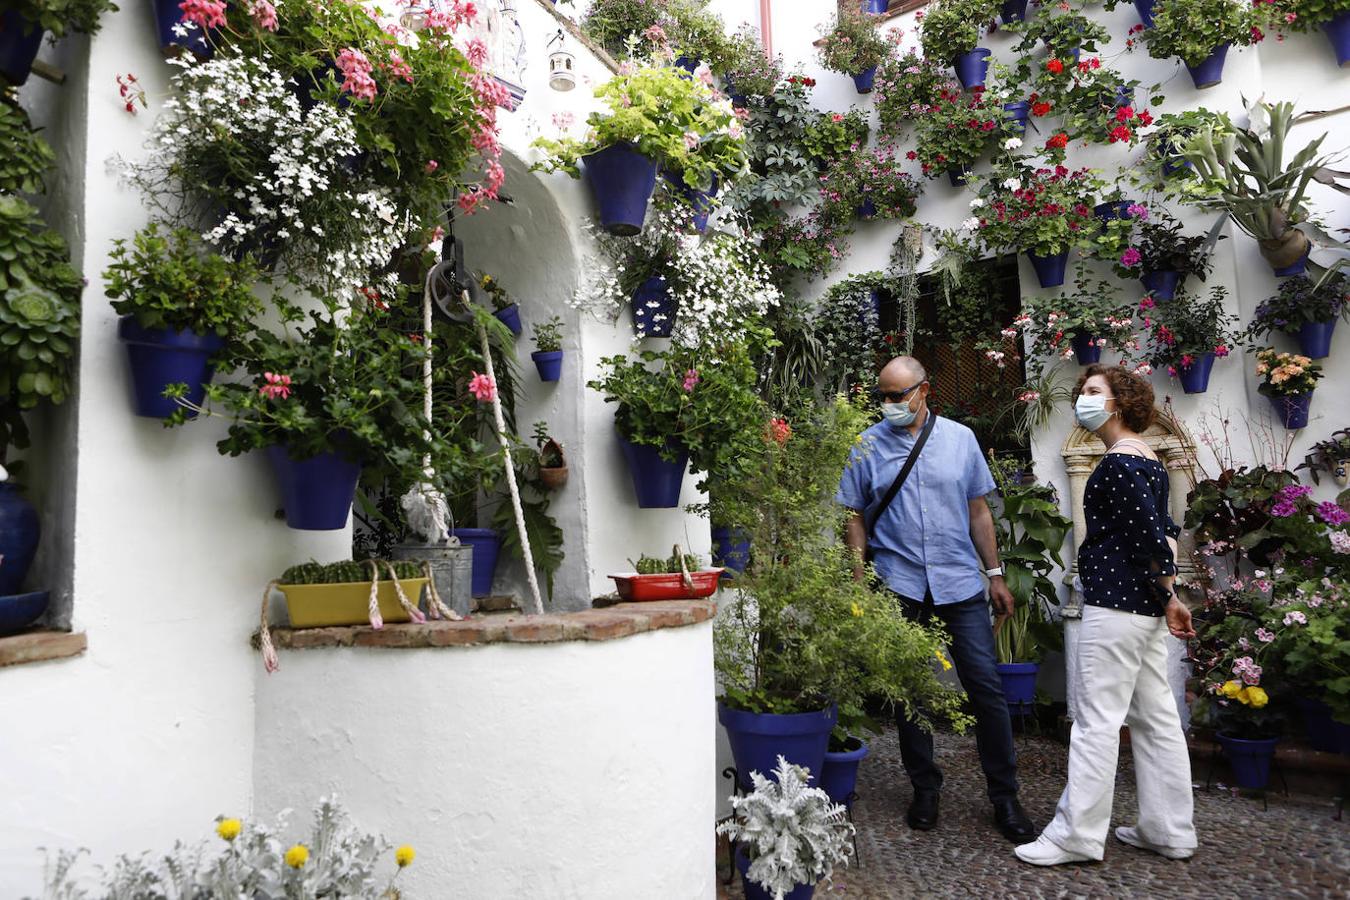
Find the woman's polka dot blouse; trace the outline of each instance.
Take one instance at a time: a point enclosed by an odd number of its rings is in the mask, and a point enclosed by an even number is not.
[[[1087,604],[1155,617],[1161,616],[1166,593],[1155,580],[1158,575],[1176,575],[1176,568],[1167,537],[1176,537],[1181,531],[1167,514],[1169,489],[1166,471],[1160,462],[1146,457],[1119,453],[1107,453],[1087,482],[1083,507],[1088,532],[1078,554],[1078,566]]]

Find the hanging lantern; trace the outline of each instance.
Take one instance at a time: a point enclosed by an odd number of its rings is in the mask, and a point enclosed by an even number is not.
[[[549,84],[552,89],[562,92],[570,91],[574,88],[576,83],[574,55],[566,49],[564,34],[561,27],[547,45],[552,48],[549,55]]]

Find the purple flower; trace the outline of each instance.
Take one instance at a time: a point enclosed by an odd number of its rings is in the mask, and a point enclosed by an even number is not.
[[[1149,212],[1147,207],[1141,204],[1130,204],[1127,208],[1127,212],[1128,216],[1145,222],[1148,218]]]
[[[1271,507],[1269,511],[1272,516],[1283,518],[1293,516],[1298,509],[1291,500],[1286,499],[1280,501]]]
[[[1122,265],[1128,267],[1133,267],[1139,264],[1142,258],[1140,251],[1133,247],[1129,247],[1123,253],[1120,259]]]
[[[1327,525],[1338,526],[1350,522],[1350,515],[1334,502],[1326,501],[1316,505],[1316,513]]]
[[[1311,486],[1301,485],[1287,485],[1276,491],[1276,500],[1295,500],[1302,497],[1308,496],[1312,491]]]

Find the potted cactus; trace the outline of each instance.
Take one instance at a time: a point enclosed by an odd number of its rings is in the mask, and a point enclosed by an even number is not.
[[[276,582],[276,587],[285,597],[291,628],[301,628],[367,624],[379,629],[386,622],[424,621],[425,617],[417,608],[416,601],[429,579],[423,563],[408,561],[391,562],[369,559],[321,564],[313,561],[293,566],[285,570]]]
[[[669,558],[658,558],[642,555],[634,564],[630,559],[634,572],[609,575],[615,582],[621,600],[632,602],[663,600],[695,599],[709,596],[715,592],[723,569],[702,567],[697,556],[683,553],[677,544]]]

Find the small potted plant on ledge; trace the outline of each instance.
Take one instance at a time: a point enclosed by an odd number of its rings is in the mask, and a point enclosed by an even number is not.
[[[812,773],[779,755],[771,773],[754,773],[749,794],[729,797],[735,815],[717,827],[718,833],[728,835],[735,844],[735,858],[747,900],[810,900],[819,881],[830,879],[835,867],[848,862],[850,842],[855,830],[843,806],[835,804],[824,790],[808,786]]]
[[[999,166],[983,181],[977,203],[972,203],[971,229],[982,243],[994,252],[1010,249],[1025,251],[1035,270],[1041,287],[1062,286],[1069,253],[1074,249],[1085,249],[1091,246],[1096,227],[1092,209],[1103,184],[1093,169],[1070,170],[1062,165],[1036,167],[1021,161],[1009,161]]]
[[[534,424],[533,435],[538,456],[538,473],[540,485],[546,490],[559,490],[567,483],[569,471],[562,444],[550,435],[546,422],[540,421]]]
[[[1148,363],[1153,369],[1165,369],[1171,377],[1178,378],[1186,394],[1204,393],[1207,389],[1214,360],[1228,355],[1236,345],[1238,336],[1234,326],[1237,317],[1225,310],[1226,289],[1216,284],[1206,299],[1192,298],[1183,291],[1179,293],[1173,302],[1155,306],[1150,296],[1141,301],[1141,313],[1148,331],[1148,345],[1145,352]]]
[[[1350,281],[1338,274],[1326,273],[1316,281],[1300,275],[1282,280],[1276,294],[1259,304],[1247,331],[1249,338],[1260,339],[1273,332],[1280,332],[1297,337],[1301,354],[1314,360],[1328,357],[1337,319],[1350,316]]]
[[[998,667],[1010,711],[1025,715],[1033,704],[1039,660],[1043,647],[1057,648],[1063,640],[1049,609],[1058,606],[1058,596],[1050,575],[1056,567],[1063,567],[1060,551],[1073,526],[1071,521],[1061,514],[1054,486],[1026,482],[1019,475],[1025,463],[1017,459],[999,459],[991,453],[991,469],[998,483],[999,507],[995,520],[1005,576],[1015,602],[1012,617],[999,623],[995,633]]]
[[[720,102],[713,88],[700,79],[690,78],[682,70],[644,64],[628,74],[620,74],[596,89],[595,95],[609,110],[593,112],[587,117],[588,132],[585,138],[537,139],[534,143],[546,156],[533,167],[547,171],[563,171],[575,178],[584,170],[599,209],[601,225],[613,234],[632,235],[640,232],[659,166],[679,172],[685,186],[708,191],[715,179],[737,172],[746,164],[744,128],[728,102]]]
[[[562,349],[561,337],[562,321],[560,317],[554,316],[547,322],[534,324],[534,340],[537,348],[531,355],[541,380],[547,382],[557,382],[560,378],[564,353]]]
[[[920,35],[924,56],[953,66],[962,85],[968,90],[983,86],[989,63],[991,51],[977,46],[986,26],[994,21],[999,11],[1000,3],[996,0],[943,0],[927,8],[920,27]]]
[[[264,307],[252,290],[258,274],[250,256],[234,261],[208,251],[194,232],[185,228],[165,229],[152,222],[130,240],[115,240],[104,275],[106,292],[119,316],[119,335],[127,350],[133,386],[133,408],[137,415],[164,419],[182,407],[163,393],[169,384],[184,383],[189,387],[183,399],[199,407],[213,373],[211,358],[229,340],[244,333]]]
[[[485,273],[479,273],[478,285],[491,301],[493,308],[493,315],[507,326],[514,335],[519,336],[523,330],[519,307],[495,276]]]
[[[1256,374],[1263,379],[1258,391],[1269,398],[1277,417],[1286,429],[1295,430],[1307,426],[1311,400],[1317,382],[1322,376],[1321,367],[1306,356],[1279,352],[1267,346],[1256,353]]]
[[[408,561],[390,562],[368,559],[343,561],[326,564],[311,562],[290,567],[275,581],[277,589],[285,596],[291,628],[302,628],[367,624],[379,629],[386,622],[424,621],[424,616],[415,605],[428,579],[424,563]]]
[[[1026,332],[1029,356],[1041,359],[1076,360],[1081,366],[1099,362],[1103,348],[1125,354],[1137,348],[1133,330],[1134,323],[1131,308],[1104,281],[1088,278],[1080,265],[1075,292],[1054,297],[1038,297],[1027,300],[1022,311],[1005,332],[1005,338],[1018,328]]]
[[[1232,45],[1248,46],[1262,38],[1261,25],[1269,27],[1271,19],[1260,4],[1254,5],[1232,0],[1169,0],[1153,9],[1153,26],[1143,33],[1150,56],[1160,59],[1179,58],[1186,66],[1196,88],[1203,89],[1220,83],[1227,52]]]
[[[878,32],[873,20],[856,9],[840,11],[825,36],[819,51],[820,60],[826,69],[852,76],[858,93],[863,94],[872,92],[877,68],[886,57],[890,49],[888,43]]]
[[[716,591],[723,569],[719,567],[703,568],[697,556],[683,553],[677,544],[669,558],[659,558],[642,555],[635,563],[630,560],[634,572],[609,575],[614,580],[620,600],[627,602],[696,599],[710,596]]]

